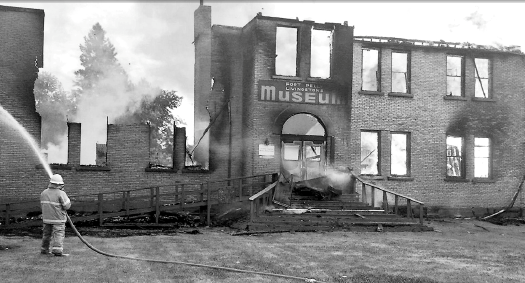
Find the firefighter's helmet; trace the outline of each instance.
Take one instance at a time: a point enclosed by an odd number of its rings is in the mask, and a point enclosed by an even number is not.
[[[52,175],[50,179],[50,183],[56,184],[60,184],[60,185],[64,184],[62,176],[59,174],[56,174]]]

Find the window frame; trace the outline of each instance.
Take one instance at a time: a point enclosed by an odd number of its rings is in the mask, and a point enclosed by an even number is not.
[[[391,131],[390,134],[390,176],[395,177],[410,177],[412,176],[411,165],[411,144],[412,146],[411,137],[411,132],[401,131]],[[402,175],[398,174],[393,174],[392,172],[393,150],[392,151],[393,142],[392,144],[393,139],[393,135],[399,135],[401,134],[406,136],[406,174]]]
[[[464,98],[465,96],[465,55],[459,54],[446,54],[446,92],[445,96],[448,97],[460,97]],[[460,57],[461,59],[461,72],[460,76],[455,76],[449,75],[448,70],[449,69],[448,60],[449,57]],[[449,93],[448,82],[448,78],[451,77],[459,77],[461,78],[460,89],[461,95],[450,95]]]
[[[492,61],[490,58],[481,56],[479,57],[475,57],[473,58],[474,66],[474,80],[475,78],[474,87],[474,97],[477,99],[492,99]],[[487,60],[487,78],[481,78],[477,75],[479,75],[479,70],[477,66],[476,61],[478,59]],[[481,96],[476,96],[476,86],[481,79],[486,79],[487,81],[487,90],[483,89],[486,95],[485,97]],[[482,87],[482,83],[480,83],[481,85]]]
[[[285,77],[298,77],[299,75],[300,50],[300,27],[295,26],[279,25],[275,27],[275,47],[274,70],[274,76]],[[279,74],[278,71],[278,55],[279,57],[278,50],[278,32],[279,28],[295,29],[296,31],[295,54],[295,74],[292,75],[288,74]]]
[[[493,171],[492,173],[493,165],[492,167],[493,159],[493,139],[489,137],[485,136],[474,136],[473,144],[474,150],[474,154],[473,158],[474,162],[474,179],[488,180],[492,180],[493,178]],[[488,139],[488,157],[476,157],[476,147],[480,147],[481,146],[476,146],[476,139]],[[488,159],[487,166],[488,166],[487,171],[487,177],[480,177],[476,176],[476,159],[480,159],[478,158],[484,158]]]
[[[361,49],[361,91],[366,92],[381,92],[381,47],[363,46]],[[376,50],[377,52],[377,61],[376,82],[376,90],[367,90],[363,89],[364,83],[364,51],[366,50]]]
[[[466,143],[466,138],[463,136],[454,135],[450,134],[451,135],[447,134],[445,138],[445,147],[446,145],[445,153],[445,164],[446,166],[445,175],[447,179],[466,179],[466,147],[465,149]],[[448,158],[451,157],[457,157],[455,156],[449,156],[448,151],[448,146],[447,139],[450,137],[457,138],[461,138],[461,147],[460,156],[459,156],[461,160],[460,164],[460,168],[461,172],[460,176],[453,176],[448,174]]]
[[[334,34],[334,30],[323,28],[319,28],[313,27],[311,28],[310,39],[310,61],[309,76],[310,78],[323,79],[331,79],[332,77],[332,58],[333,54]],[[313,76],[312,74],[312,70],[314,66],[313,64],[314,60],[312,60],[313,58],[312,45],[313,47],[313,36],[314,30],[321,31],[330,32],[329,54],[328,63],[328,76],[326,77]]]
[[[382,175],[381,168],[381,153],[382,155],[381,146],[381,131],[379,130],[372,130],[362,129],[364,130],[360,130],[360,149],[362,149],[362,133],[366,132],[367,133],[375,133],[377,136],[377,149],[376,147],[377,153],[377,172],[376,174],[368,173],[362,173],[361,170],[361,166],[362,162],[369,156],[367,156],[364,160],[362,156],[360,156],[360,175],[371,176],[380,176]]]
[[[407,94],[411,94],[411,52],[408,50],[392,50],[391,53],[391,93]],[[393,53],[406,54],[406,80],[405,78],[406,86],[406,92],[402,92],[394,91],[393,86],[394,88],[393,82],[394,84],[394,58]],[[398,73],[400,72],[395,72]]]

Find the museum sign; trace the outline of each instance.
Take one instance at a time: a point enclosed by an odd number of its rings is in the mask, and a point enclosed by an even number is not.
[[[329,105],[338,105],[345,104],[344,96],[345,92],[339,86],[332,84],[324,84],[305,82],[296,82],[269,80],[259,80],[259,101],[265,101],[284,102]]]

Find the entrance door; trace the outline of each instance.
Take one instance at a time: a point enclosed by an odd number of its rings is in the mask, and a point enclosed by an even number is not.
[[[288,178],[292,173],[295,179],[306,180],[316,178],[324,175],[326,166],[326,136],[324,127],[317,118],[310,114],[305,113],[301,113],[293,116],[288,119],[283,126],[281,137],[282,145],[281,144],[282,172]]]
[[[282,170],[285,176],[293,175],[301,180],[306,180],[316,178],[324,175],[325,171],[326,156],[325,143],[324,141],[305,141],[298,140],[294,141],[282,141]]]

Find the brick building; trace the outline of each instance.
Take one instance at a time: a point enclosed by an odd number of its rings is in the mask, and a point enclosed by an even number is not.
[[[174,163],[172,168],[157,169],[150,166],[150,127],[145,124],[123,125],[108,125],[106,144],[97,146],[106,156],[99,157],[98,166],[90,166],[80,165],[81,130],[82,125],[78,123],[68,123],[68,164],[52,164],[53,173],[59,173],[65,178],[67,194],[74,195],[142,188],[155,185],[165,185],[179,183],[201,183],[209,179],[210,174],[192,171],[188,173],[184,167],[186,136],[184,128],[175,128],[174,146],[176,151],[173,155]],[[41,132],[41,117],[36,111],[33,91],[34,83],[38,76],[38,69],[43,67],[44,10],[0,6],[0,91],[0,106],[16,119],[33,139],[38,151]],[[22,200],[36,200],[46,186],[49,178],[34,150],[24,138],[13,124],[6,121],[4,112],[0,112],[0,204]]]
[[[38,74],[38,69],[43,67],[44,14],[42,10],[0,6],[0,62],[0,105],[14,117],[27,131],[32,137],[40,137],[41,122],[40,117],[36,111],[33,90],[33,86]],[[20,188],[30,188],[37,180],[45,183],[48,178],[43,170],[36,171],[35,164],[39,163],[38,158],[33,154],[30,146],[23,140],[15,129],[7,126],[0,118],[0,188],[2,200],[12,197],[20,193]]]
[[[211,26],[211,7],[201,5],[195,12],[195,158],[208,170],[192,171],[185,167],[185,128],[175,128],[174,168],[159,170],[150,167],[149,130],[147,125],[107,125],[107,144],[98,146],[107,156],[99,156],[98,166],[80,166],[81,124],[68,123],[68,163],[53,166],[53,171],[64,176],[68,192],[73,195],[140,188],[161,184],[197,182],[277,172],[309,179],[348,167],[387,188],[422,201],[430,207],[471,216],[471,208],[500,208],[507,205],[525,171],[525,152],[524,75],[523,54],[512,49],[500,50],[474,45],[389,38],[354,36],[354,28],[345,24],[325,23],[268,17],[259,14],[243,27]],[[39,68],[43,67],[44,12],[40,10],[0,6],[0,103],[37,141],[41,130],[40,116],[36,112],[32,89]],[[9,124],[0,122],[0,203],[37,197],[47,182],[48,176],[30,147]],[[518,205],[524,206],[522,194]]]
[[[345,24],[312,22],[263,16],[259,14],[243,27],[211,25],[211,7],[201,5],[195,12],[195,141],[205,134],[196,150],[196,157],[218,175],[231,177],[281,171],[285,175],[293,174],[303,179],[310,179],[328,173],[333,169],[350,167],[356,172],[391,190],[421,200],[434,209],[472,216],[471,208],[500,208],[508,204],[515,192],[525,171],[525,115],[524,54],[514,48],[498,49],[480,45],[391,38],[354,36],[354,28]],[[523,193],[517,205],[523,206]]]

